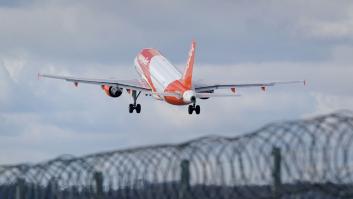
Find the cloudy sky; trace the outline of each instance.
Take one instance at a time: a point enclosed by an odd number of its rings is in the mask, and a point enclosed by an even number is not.
[[[211,135],[237,136],[254,130],[269,122],[305,118],[342,109],[353,109],[353,2],[342,0],[298,0],[292,1],[274,0],[264,1],[228,0],[218,1],[154,0],[104,1],[82,0],[73,1],[65,0],[1,0],[0,5],[0,164],[43,161],[63,154],[81,155],[95,152],[162,143],[176,143],[202,136]],[[256,89],[238,90],[243,97],[235,98],[212,99],[199,102],[202,108],[201,115],[187,115],[187,107],[176,107],[145,97],[138,98],[142,106],[142,114],[128,114],[128,105],[133,100],[126,94],[117,99],[107,97],[97,85],[81,85],[77,88],[67,82],[43,79],[38,81],[36,76],[37,72],[104,78],[130,79],[137,78],[133,65],[133,59],[141,48],[152,47],[159,49],[173,64],[182,69],[185,64],[190,43],[194,38],[198,43],[194,79],[210,82],[239,83],[280,80],[307,80],[308,85],[282,86],[271,88],[266,93]]]

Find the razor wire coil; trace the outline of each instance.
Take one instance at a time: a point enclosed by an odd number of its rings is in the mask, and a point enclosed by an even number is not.
[[[353,198],[353,114],[347,111],[339,112],[306,120],[273,123],[247,135],[230,138],[214,136],[201,138],[177,145],[162,145],[107,152],[80,157],[74,157],[69,155],[61,156],[53,160],[36,164],[25,164],[5,166],[0,166],[0,198],[13,198],[19,194],[16,190],[20,189],[23,193],[23,198],[48,198],[49,194],[55,198],[176,198],[315,198]]]

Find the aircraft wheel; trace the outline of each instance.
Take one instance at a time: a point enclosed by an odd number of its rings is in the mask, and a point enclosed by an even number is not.
[[[132,113],[133,112],[134,108],[133,104],[129,104],[129,113]]]
[[[136,112],[139,113],[141,112],[141,105],[139,104],[137,104],[135,108],[136,108]]]
[[[196,114],[200,114],[200,106],[198,105],[196,105],[195,110]]]
[[[194,109],[192,105],[189,105],[188,108],[188,113],[191,115],[192,114]]]

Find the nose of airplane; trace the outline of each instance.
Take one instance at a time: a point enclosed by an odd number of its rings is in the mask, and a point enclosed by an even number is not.
[[[195,103],[196,99],[196,97],[194,91],[190,90],[188,90],[184,92],[183,95],[183,101],[186,103]]]

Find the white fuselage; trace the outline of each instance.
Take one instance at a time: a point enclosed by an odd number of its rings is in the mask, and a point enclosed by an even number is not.
[[[171,91],[175,92],[184,93],[186,89],[183,86],[180,82],[182,75],[170,62],[155,49],[143,49],[137,56],[134,61],[135,68],[142,79],[149,85],[153,92],[160,93]],[[175,97],[160,97],[157,93],[154,97],[158,99],[163,99],[172,104],[179,104],[177,105],[186,104]]]

